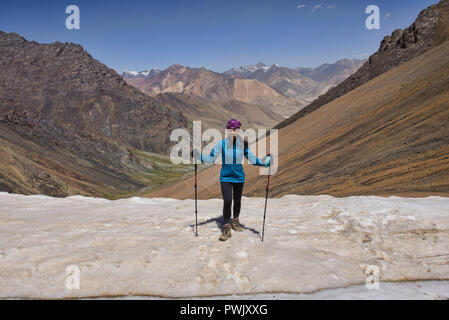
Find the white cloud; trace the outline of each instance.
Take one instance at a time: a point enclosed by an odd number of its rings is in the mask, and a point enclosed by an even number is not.
[[[362,53],[358,55],[355,57],[358,59],[363,59],[368,57],[369,55],[369,53]]]
[[[390,17],[390,13],[388,11],[385,16],[384,20],[386,20]]]
[[[312,9],[312,13],[313,13],[319,9],[323,8],[328,9],[335,9],[336,7],[336,5],[334,4],[330,4],[326,3],[324,4],[320,4],[314,5]],[[299,9],[305,8],[308,7],[306,4],[298,4],[297,7]],[[311,7],[313,6],[308,6]]]
[[[320,8],[322,8],[322,6],[320,3],[319,5],[315,5],[312,11],[313,12],[314,12]]]

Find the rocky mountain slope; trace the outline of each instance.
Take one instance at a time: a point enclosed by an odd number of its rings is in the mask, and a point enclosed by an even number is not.
[[[270,194],[277,197],[288,194],[328,194],[337,196],[368,195],[428,196],[433,195],[449,196],[449,61],[449,40],[448,33],[449,1],[445,0],[423,11],[413,25],[403,31],[395,31],[394,36],[386,38],[382,43],[386,57],[380,52],[370,59],[372,65],[384,70],[380,60],[389,61],[390,69],[325,105],[308,111],[295,121],[279,130],[279,143],[278,170],[270,182]],[[199,179],[199,197],[204,198],[221,197],[218,180],[220,165],[201,172]],[[260,176],[258,167],[245,166],[247,180],[243,195],[252,196],[264,196],[267,176]],[[193,198],[192,180],[185,180],[148,196],[160,196],[167,195],[178,198]],[[397,34],[409,34],[410,30],[416,30],[416,37],[403,48]],[[417,55],[408,61],[402,61],[411,46],[410,55]],[[400,61],[392,60],[395,54]],[[391,41],[393,48],[386,46]],[[369,61],[364,69],[370,67]],[[367,75],[359,75],[361,79]]]
[[[166,107],[129,85],[116,73],[91,57],[80,45],[69,43],[40,44],[26,40],[17,34],[0,32],[0,156],[1,160],[0,183],[2,191],[26,193],[39,193],[60,196],[79,193],[87,195],[108,195],[126,193],[142,189],[144,185],[139,177],[147,175],[152,164],[139,160],[133,153],[134,149],[163,153],[168,151],[171,129],[190,126],[189,122],[181,113]]]

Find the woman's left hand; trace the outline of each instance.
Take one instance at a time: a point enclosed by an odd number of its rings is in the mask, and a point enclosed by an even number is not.
[[[269,154],[265,159],[265,167],[267,167],[271,166],[271,157]]]

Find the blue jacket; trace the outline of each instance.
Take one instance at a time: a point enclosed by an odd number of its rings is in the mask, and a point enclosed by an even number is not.
[[[220,181],[223,182],[240,183],[245,182],[245,174],[243,170],[242,161],[244,156],[248,159],[250,163],[256,166],[265,166],[265,164],[251,152],[247,144],[238,136],[233,144],[229,138],[225,138],[216,144],[209,155],[207,156],[200,155],[202,163],[213,164],[215,160],[221,153],[222,159],[222,166],[220,176]]]

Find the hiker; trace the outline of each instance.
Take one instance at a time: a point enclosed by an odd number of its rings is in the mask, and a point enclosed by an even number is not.
[[[263,162],[252,153],[248,146],[248,142],[239,135],[241,124],[237,119],[230,119],[227,124],[227,137],[216,144],[209,155],[205,156],[196,150],[192,150],[192,154],[195,159],[200,159],[202,163],[213,164],[215,160],[221,153],[222,159],[222,166],[220,176],[221,188],[223,199],[223,211],[224,225],[222,234],[218,240],[225,241],[231,236],[231,228],[239,232],[243,230],[239,222],[239,217],[241,206],[241,200],[244,182],[245,182],[245,174],[243,170],[242,161],[244,156],[248,159],[250,163],[256,166],[261,166],[268,167],[271,165],[270,160],[270,156],[267,156]],[[231,212],[232,200],[234,200],[233,213],[233,218],[231,222]]]

